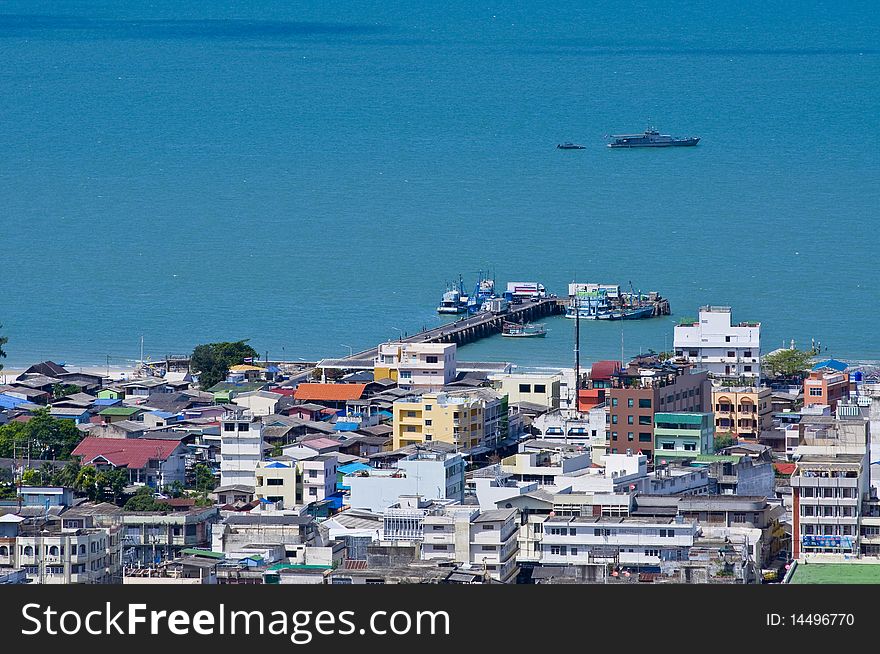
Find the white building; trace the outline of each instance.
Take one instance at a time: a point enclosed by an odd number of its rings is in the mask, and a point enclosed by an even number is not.
[[[688,559],[688,553],[698,533],[698,528],[695,524],[672,518],[594,517],[576,517],[552,516],[544,522],[541,549],[541,564],[574,564],[607,563],[639,567],[643,566],[658,567],[665,561],[682,561]]]
[[[461,454],[424,451],[419,451],[398,461],[397,468],[362,470],[345,477],[344,483],[350,487],[350,496],[347,503],[353,508],[368,509],[379,512],[399,502],[399,497],[407,495],[417,495],[427,500],[439,500],[450,499],[462,502],[464,498],[465,472],[465,464]]]
[[[378,353],[374,360],[374,379],[390,378],[397,381],[399,387],[407,389],[440,390],[443,386],[453,381],[457,372],[456,353],[456,343],[415,343],[389,342],[378,345]]]
[[[705,306],[700,308],[699,319],[695,322],[678,324],[674,329],[674,348],[676,357],[693,363],[697,371],[707,371],[712,378],[741,378],[757,383],[761,375],[760,322],[741,322],[734,325],[731,320],[731,308],[724,306]]]
[[[323,500],[336,492],[338,458],[334,455],[328,454],[300,460],[297,464],[301,472],[302,484],[302,501],[306,504]]]
[[[253,416],[267,416],[273,414],[282,396],[277,393],[266,391],[257,390],[236,395],[232,400],[233,403],[250,411]]]
[[[255,487],[255,473],[258,463],[262,460],[263,450],[262,427],[261,422],[250,413],[243,411],[228,412],[221,420],[221,477],[220,486],[239,484]]]

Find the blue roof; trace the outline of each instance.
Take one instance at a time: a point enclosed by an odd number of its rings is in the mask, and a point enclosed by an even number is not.
[[[280,368],[279,367],[274,365],[270,365],[269,367],[268,365],[267,371],[271,373],[276,373],[280,372]]]
[[[13,397],[5,394],[0,394],[0,408],[9,409],[14,408],[22,404],[26,404],[28,402],[22,399]]]
[[[378,416],[379,415],[386,417],[393,417],[392,413],[386,410],[382,410],[378,412]]]
[[[154,415],[160,418],[167,419],[177,414],[159,410],[150,411],[150,415]]]
[[[120,403],[123,401],[119,399],[101,398],[103,399],[98,399],[93,402],[94,405],[99,406],[112,406]]]
[[[264,466],[266,468],[290,468],[290,466],[282,462],[274,461]]]
[[[359,423],[353,422],[337,421],[334,427],[336,431],[355,431],[360,427]]]
[[[827,368],[841,372],[845,371],[848,367],[847,364],[835,359],[829,359],[818,363],[813,366],[812,370],[816,371]]]
[[[344,475],[351,474],[361,470],[370,469],[372,468],[370,466],[360,462],[355,462],[343,465],[337,467],[337,472],[341,473]]]

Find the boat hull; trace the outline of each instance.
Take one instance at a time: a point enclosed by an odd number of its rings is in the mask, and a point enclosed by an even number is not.
[[[502,332],[502,336],[506,337],[515,338],[542,338],[546,336],[546,332],[539,333],[519,334],[503,333]]]
[[[632,143],[620,144],[614,143],[608,144],[608,148],[639,148],[662,147],[686,147],[698,145],[700,138],[696,138],[688,139],[683,139],[667,142],[660,142]]]

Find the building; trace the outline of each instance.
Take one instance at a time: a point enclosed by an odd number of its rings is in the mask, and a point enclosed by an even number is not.
[[[826,405],[831,407],[831,412],[835,411],[839,402],[849,398],[850,390],[850,376],[848,372],[825,367],[811,370],[808,376],[803,381],[803,399],[804,407],[815,405]]]
[[[771,430],[773,426],[772,414],[773,416],[772,392],[769,387],[721,387],[712,389],[712,408],[715,415],[715,431],[732,435],[739,439],[757,440],[762,432]]]
[[[867,537],[880,533],[880,521],[872,516],[863,517],[863,508],[872,498],[870,482],[870,435],[867,420],[858,415],[832,418],[827,416],[804,417],[800,424],[800,440],[794,454],[795,469],[789,480],[792,491],[792,554],[794,559],[842,561],[848,558],[875,557],[880,555],[880,548]]]
[[[462,395],[452,395],[445,393],[427,393],[421,396],[413,396],[396,401],[393,405],[393,449],[397,450],[408,445],[442,442],[451,444],[462,450],[470,450],[485,444],[486,426],[484,413],[486,406],[485,400],[476,396]]]
[[[389,378],[396,381],[400,388],[407,389],[439,390],[454,380],[457,372],[456,347],[455,343],[417,343],[389,342],[378,345],[378,353],[374,360],[374,380]]]
[[[336,455],[330,454],[324,454],[301,460],[297,462],[302,482],[301,502],[308,504],[325,500],[336,492],[338,459]]]
[[[83,520],[76,517],[54,517],[50,520],[42,517],[26,519],[10,514],[0,518],[0,576],[4,571],[19,570],[24,572],[28,583],[51,584],[84,584],[119,583],[121,579],[121,530],[119,526],[97,528],[91,520]]]
[[[255,472],[255,479],[254,496],[258,499],[264,499],[270,502],[278,504],[280,509],[290,509],[303,504],[303,489],[302,478],[299,468],[295,462],[279,461],[266,462],[262,461],[257,464]]]
[[[714,453],[714,429],[712,413],[659,412],[654,415],[654,453],[666,457],[710,455]]]
[[[344,477],[344,482],[350,489],[349,506],[358,509],[368,509],[379,512],[399,502],[400,496],[417,495],[426,500],[447,500],[464,501],[465,476],[465,462],[460,454],[420,450],[399,460],[394,468],[360,470]]]
[[[662,563],[672,561],[686,561],[697,536],[697,526],[680,518],[667,518],[551,516],[543,522],[543,536],[540,546],[541,564],[582,564],[601,563],[631,567],[640,570],[659,570]]]
[[[255,471],[263,456],[262,423],[247,411],[229,411],[221,420],[221,446],[220,450],[221,460],[220,469],[221,477],[220,482],[221,486],[237,485],[255,486]]]
[[[702,306],[699,311],[698,321],[683,322],[674,327],[674,348],[676,358],[692,363],[698,371],[706,371],[714,378],[741,379],[759,382],[761,373],[760,322],[741,322],[733,325],[731,318],[731,308],[726,306]]]
[[[510,403],[518,403],[525,402],[545,407],[549,409],[558,409],[560,405],[560,387],[563,378],[559,373],[548,374],[524,373],[522,374],[513,374],[493,375],[489,377],[493,387],[502,394],[507,396]]]
[[[279,394],[267,391],[260,390],[240,394],[233,398],[232,402],[237,405],[249,410],[255,416],[267,416],[273,414],[281,398]]]
[[[187,448],[178,440],[139,438],[107,438],[85,437],[72,452],[72,456],[79,457],[82,465],[91,465],[98,469],[119,468],[126,469],[131,484],[144,484],[157,489],[178,482],[182,484],[185,480]]]
[[[300,403],[318,404],[340,410],[345,410],[347,402],[361,399],[368,384],[301,383],[297,387],[293,398]]]
[[[630,362],[627,368],[613,375],[609,392],[609,420],[608,425],[610,453],[642,452],[652,458],[654,449],[654,417],[656,412],[693,412],[704,413],[711,410],[711,394],[707,371],[692,373],[688,367],[659,361],[656,357],[643,357]]]

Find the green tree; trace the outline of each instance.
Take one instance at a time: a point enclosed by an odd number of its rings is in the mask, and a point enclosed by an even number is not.
[[[209,466],[203,463],[200,463],[194,466],[195,486],[196,490],[205,493],[213,490],[216,486],[216,479],[212,470]]]
[[[42,483],[42,476],[40,470],[32,468],[24,470],[21,477],[21,484],[24,486],[40,486]]]
[[[125,470],[121,468],[115,468],[98,472],[95,482],[98,489],[97,500],[102,501],[111,501],[118,503],[122,497],[124,489],[128,484],[128,476]]]
[[[130,511],[153,511],[166,510],[169,508],[167,503],[157,500],[153,496],[154,490],[147,486],[142,487],[125,503],[124,508]]]
[[[40,459],[68,459],[71,452],[82,439],[82,434],[72,420],[52,418],[48,408],[42,408],[35,411],[32,418],[26,423],[24,432],[26,440],[30,441],[32,457]]]
[[[55,383],[52,392],[54,398],[57,399],[78,393],[82,390],[81,387],[73,384],[67,384]]]
[[[0,427],[0,457],[10,458],[14,456],[20,456],[26,447],[27,441],[27,424],[16,421],[12,421]]]
[[[97,499],[98,494],[97,483],[97,470],[92,466],[83,466],[80,470],[75,480],[74,487],[76,491],[86,495],[93,501]]]
[[[53,477],[52,483],[57,485],[71,488],[75,487],[76,481],[80,471],[81,467],[78,461],[74,459],[67,462],[64,467],[56,471]]]
[[[772,377],[791,377],[799,375],[806,371],[811,365],[814,354],[812,351],[795,349],[783,349],[767,355],[763,358],[763,367],[766,373]]]
[[[0,500],[15,500],[18,496],[18,490],[15,484],[11,483],[0,483]]]
[[[738,442],[734,434],[727,432],[717,432],[714,437],[714,450],[716,453],[727,447],[734,445]]]
[[[204,344],[196,346],[191,356],[190,365],[193,372],[199,374],[199,384],[202,389],[207,389],[224,380],[231,366],[243,363],[246,358],[258,359],[259,355],[252,347],[247,344],[247,339],[239,341]]]
[[[172,498],[179,498],[183,496],[184,492],[184,488],[183,484],[179,481],[175,481],[170,484],[163,487],[162,492]]]
[[[0,358],[6,358],[6,353],[4,347],[8,342],[8,337],[0,336]],[[3,370],[3,365],[4,364],[0,363],[0,370]],[[0,329],[2,329],[2,325],[0,325]]]

